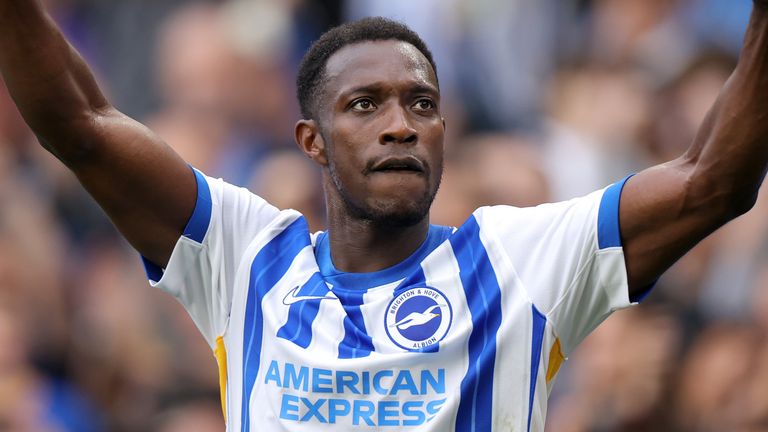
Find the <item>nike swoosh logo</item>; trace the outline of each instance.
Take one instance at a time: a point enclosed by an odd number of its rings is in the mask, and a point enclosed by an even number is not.
[[[323,300],[336,299],[336,297],[330,296],[302,296],[296,295],[300,287],[296,286],[289,291],[286,295],[283,300],[283,304],[287,306],[304,301],[315,300]]]

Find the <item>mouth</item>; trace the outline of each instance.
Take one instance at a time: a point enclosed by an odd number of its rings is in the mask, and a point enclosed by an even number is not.
[[[424,174],[426,171],[425,164],[415,157],[413,156],[408,156],[404,157],[389,157],[376,162],[370,163],[366,168],[366,173],[407,173]]]

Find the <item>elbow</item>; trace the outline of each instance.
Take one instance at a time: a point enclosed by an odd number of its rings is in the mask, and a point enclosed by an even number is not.
[[[712,193],[707,200],[704,208],[714,219],[717,226],[721,226],[741,216],[749,211],[755,206],[757,199],[757,189],[747,188],[733,188],[723,187],[709,193]]]
[[[725,211],[725,215],[728,221],[734,219],[750,211],[757,204],[758,188],[742,188],[734,191],[730,194]]]
[[[723,180],[721,186],[724,193],[724,213],[729,221],[750,211],[757,203],[759,191],[764,177],[763,173],[751,173],[747,171],[730,176],[731,180]]]
[[[716,226],[720,226],[750,211],[756,205],[760,182],[754,185],[750,182],[732,182],[713,176],[694,172],[688,179],[688,191],[686,195],[689,208],[695,208],[699,214],[706,214]]]

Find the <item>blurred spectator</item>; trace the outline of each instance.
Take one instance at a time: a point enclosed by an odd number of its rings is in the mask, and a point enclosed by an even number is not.
[[[214,174],[225,151],[232,121],[227,117],[227,87],[237,63],[236,54],[223,31],[219,7],[205,3],[194,3],[175,12],[162,27],[156,56],[158,81],[163,103],[161,111],[149,118],[148,125],[173,147],[188,162],[199,169]]]
[[[661,431],[674,430],[673,410],[669,400],[675,363],[679,356],[680,342],[682,334],[674,316],[666,309],[647,307],[624,311],[611,317],[578,347],[573,354],[573,360],[560,374],[565,383],[556,382],[555,386],[563,384],[565,388],[558,396],[551,408],[547,427],[548,431]]]
[[[29,362],[27,342],[31,336],[32,320],[27,316],[20,319],[14,309],[19,310],[17,305],[13,305],[8,302],[7,294],[3,294],[0,310],[0,430],[17,432],[86,432],[100,430],[100,416],[81,394],[64,381],[51,379],[38,372]]]
[[[512,135],[481,135],[477,136],[469,136],[461,143],[459,159],[461,163],[460,171],[463,179],[464,193],[473,200],[469,205],[473,209],[483,206],[500,204],[521,207],[533,206],[550,201],[549,185],[542,166],[542,157],[539,147],[527,137]]]
[[[538,147],[527,137],[508,134],[487,134],[485,135],[471,135],[458,142],[455,149],[447,153],[445,164],[445,171],[439,192],[432,207],[431,222],[451,226],[460,226],[476,208],[488,205],[511,205],[522,207],[535,205],[549,201],[550,195],[548,181],[543,171],[541,155]]]
[[[155,417],[151,431],[156,432],[219,432],[225,429],[221,413],[221,406],[214,397],[206,394],[197,394],[189,391],[187,394],[177,395],[174,399],[169,401],[167,408],[161,410]]]
[[[764,390],[757,394],[749,390],[755,385],[755,371],[758,365],[757,361],[764,358],[761,348],[766,337],[750,327],[721,324],[705,330],[692,347],[682,369],[682,373],[677,402],[680,430],[702,432],[732,430],[749,430],[750,415],[756,415],[748,407],[755,406],[765,408],[765,399],[749,400],[754,396],[764,396]],[[764,376],[756,382],[765,385]]]
[[[679,74],[661,83],[653,101],[652,120],[648,138],[645,142],[648,162],[653,164],[668,161],[682,154],[693,140],[698,129],[735,65],[735,59],[724,52],[711,51],[702,53],[693,58],[681,69]]]
[[[261,161],[248,185],[250,190],[260,196],[279,209],[296,209],[304,215],[309,225],[311,233],[325,228],[325,208],[321,186],[319,168],[311,161],[296,149],[282,149],[271,153]]]
[[[456,68],[460,87],[458,92],[461,103],[466,106],[470,130],[491,131],[508,130],[512,128],[532,129],[537,125],[542,101],[540,96],[544,88],[546,80],[554,70],[561,47],[559,41],[568,39],[565,25],[560,25],[563,19],[569,19],[573,3],[548,0],[460,0],[458,12],[461,31],[452,61],[447,67]]]
[[[625,67],[611,67],[598,64],[588,64],[583,66],[561,69],[551,82],[547,97],[547,119],[544,125],[545,149],[546,155],[544,159],[552,184],[553,196],[557,201],[583,195],[609,184],[642,167],[638,166],[635,153],[648,121],[650,110],[649,84],[635,70]]]
[[[293,125],[298,116],[289,71],[292,23],[289,9],[281,3],[265,1],[251,2],[229,2],[223,6],[204,3],[193,3],[173,13],[162,29],[157,55],[159,86],[164,102],[161,109],[150,118],[149,125],[194,166],[213,176],[226,175],[228,180],[237,184],[245,184],[253,167],[270,148],[291,145]]]

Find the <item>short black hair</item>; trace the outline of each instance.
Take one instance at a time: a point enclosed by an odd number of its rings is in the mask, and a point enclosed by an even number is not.
[[[297,76],[297,94],[302,116],[306,119],[316,118],[319,98],[322,94],[321,88],[325,77],[325,67],[328,60],[332,55],[345,46],[366,41],[397,40],[411,44],[423,54],[437,75],[437,69],[431,53],[426,44],[418,34],[402,23],[382,17],[369,17],[363,19],[343,24],[329,30],[314,42],[302,59]]]

